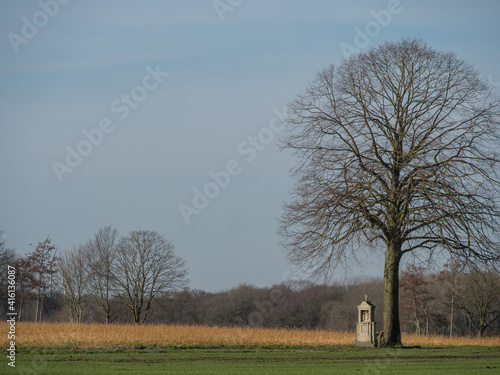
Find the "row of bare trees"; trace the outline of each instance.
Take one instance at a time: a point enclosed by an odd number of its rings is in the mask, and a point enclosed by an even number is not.
[[[110,227],[105,227],[98,230],[93,237],[84,245],[78,246],[63,254],[59,262],[59,267],[63,278],[62,286],[70,319],[77,322],[81,322],[85,303],[93,302],[99,309],[106,323],[113,321],[112,299],[117,299],[131,312],[135,324],[141,324],[146,320],[153,305],[159,296],[166,296],[187,285],[185,261],[176,255],[172,243],[156,232],[143,230],[130,232],[127,236],[120,238],[117,230]],[[92,296],[87,300],[85,296]]]
[[[19,321],[24,318],[23,308],[27,300],[34,310],[32,320],[40,323],[47,301],[65,308],[68,319],[72,322],[82,322],[84,313],[91,308],[98,311],[98,319],[110,324],[116,316],[116,304],[117,300],[127,308],[136,324],[141,324],[146,320],[151,309],[158,297],[170,295],[188,284],[186,262],[176,255],[174,245],[164,237],[153,231],[142,230],[130,232],[127,236],[121,237],[116,229],[108,226],[97,230],[93,237],[84,244],[75,246],[56,257],[57,250],[49,238],[38,244],[34,252],[16,259],[13,251],[4,251],[11,265],[15,264],[17,272],[17,304]]]
[[[407,330],[414,331],[419,334],[432,331],[436,333],[453,335],[457,330],[456,325],[463,328],[458,328],[460,334],[464,333],[463,326],[468,327],[468,331],[473,331],[479,336],[483,335],[487,328],[499,321],[500,315],[500,275],[495,269],[452,263],[445,267],[441,272],[433,274],[426,274],[424,268],[410,265],[403,271],[400,280],[400,304],[401,324]]]

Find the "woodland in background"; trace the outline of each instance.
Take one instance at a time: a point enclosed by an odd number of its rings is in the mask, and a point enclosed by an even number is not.
[[[218,326],[244,326],[284,328],[323,329],[339,331],[355,331],[357,306],[367,293],[371,302],[376,306],[375,315],[378,331],[382,330],[383,280],[378,278],[360,279],[343,284],[319,285],[306,281],[287,281],[269,288],[259,288],[244,284],[231,289],[214,293],[184,287],[163,292],[154,300],[147,316],[147,323],[183,324]],[[439,273],[428,273],[424,268],[409,264],[401,273],[400,294],[400,315],[402,331],[407,332],[460,336],[465,335],[500,335],[500,275],[497,271],[485,269],[481,270],[457,265],[448,266]],[[8,265],[16,265],[18,281],[16,307],[22,321],[55,321],[128,323],[135,322],[129,308],[116,288],[109,288],[109,302],[105,311],[102,307],[103,299],[95,287],[96,278],[88,274],[81,277],[80,293],[71,293],[62,281],[59,258],[55,257],[55,248],[47,238],[32,254],[20,256],[0,242],[0,268],[6,270]],[[7,299],[7,272],[2,272],[0,280],[0,316],[6,319]],[[37,258],[40,266],[32,269],[31,274],[27,273],[28,264]],[[84,269],[84,264],[89,258],[78,259]]]

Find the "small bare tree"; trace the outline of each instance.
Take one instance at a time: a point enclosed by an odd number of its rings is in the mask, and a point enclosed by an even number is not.
[[[47,298],[52,292],[52,287],[55,282],[55,276],[57,272],[56,268],[57,260],[56,255],[57,249],[52,243],[50,237],[47,237],[43,242],[39,242],[33,253],[28,254],[24,263],[24,271],[26,274],[26,278],[31,284],[28,289],[33,290],[36,299],[35,312],[35,322],[41,322],[44,308],[44,303]]]
[[[319,73],[315,81],[289,107],[288,125],[289,133],[283,146],[294,151],[299,161],[293,171],[298,181],[291,202],[287,204],[281,222],[281,231],[290,260],[308,266],[320,273],[326,273],[333,268],[358,259],[362,251],[385,249],[384,290],[384,345],[401,345],[398,304],[399,266],[403,255],[414,252],[431,256],[437,250],[447,250],[458,257],[471,258],[479,261],[498,260],[500,255],[498,156],[499,101],[471,65],[457,58],[454,53],[433,50],[420,40],[411,39],[385,44],[344,60],[337,69],[332,66]]]
[[[175,255],[173,244],[154,231],[132,231],[127,237],[121,239],[117,248],[115,273],[114,273],[118,290],[118,296],[131,312],[135,323],[142,324],[146,319],[151,308],[157,297],[168,294],[186,285],[187,270],[185,266],[185,261]]]
[[[440,272],[438,276],[438,281],[441,289],[444,293],[443,294],[444,305],[449,307],[449,320],[450,324],[449,331],[449,336],[453,338],[454,330],[455,320],[456,298],[458,277],[459,278],[468,264],[462,263],[452,259],[445,265],[445,269]]]
[[[429,303],[433,298],[429,290],[430,284],[426,279],[425,274],[425,268],[421,266],[416,266],[412,264],[408,264],[405,270],[402,271],[400,279],[400,290],[401,294],[400,303],[400,311],[406,311],[415,326],[416,332],[420,336],[422,328],[422,320],[425,320],[425,334],[428,335],[429,325],[429,311],[428,307]]]
[[[110,323],[113,318],[113,312],[111,303],[115,287],[115,281],[113,273],[113,268],[115,264],[116,254],[116,250],[119,238],[117,229],[107,226],[97,230],[93,237],[88,242],[85,247],[88,255],[88,270],[90,277],[90,293],[94,298],[100,310],[104,316],[106,324]]]
[[[85,250],[82,246],[78,246],[66,252],[58,259],[58,264],[61,275],[63,286],[63,291],[64,301],[68,310],[69,316],[71,322],[80,323],[82,322],[82,318],[84,306],[84,298],[89,288],[89,276],[86,265],[88,256]]]
[[[476,329],[478,337],[481,337],[486,329],[500,317],[500,274],[496,271],[492,269],[486,270],[481,270],[475,267],[469,272],[459,276],[459,286],[455,292],[455,298],[457,303],[457,307],[464,312],[472,326]]]

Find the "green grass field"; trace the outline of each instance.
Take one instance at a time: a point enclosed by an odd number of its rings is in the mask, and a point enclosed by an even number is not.
[[[281,347],[173,348],[143,347],[130,349],[21,348],[16,358],[16,369],[11,368],[5,363],[1,374],[68,374],[72,375],[85,374],[272,374],[415,374],[423,375],[432,374],[500,374],[500,347],[464,346],[433,348],[378,349],[349,346],[319,347],[304,346],[302,347]]]

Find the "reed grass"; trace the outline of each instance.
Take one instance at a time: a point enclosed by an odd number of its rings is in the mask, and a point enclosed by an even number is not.
[[[16,324],[16,346],[24,347],[69,346],[77,348],[120,347],[155,346],[225,346],[268,345],[301,346],[305,345],[330,346],[352,345],[356,336],[353,332],[339,332],[324,330],[281,329],[259,328],[219,327],[154,324],[156,325],[86,324],[56,323],[40,323],[22,322]],[[402,339],[405,345],[438,346],[476,345],[489,346],[500,346],[500,337],[472,338],[468,337],[420,336],[414,335],[403,335]],[[10,343],[7,334],[9,327],[7,322],[0,322],[0,332],[5,332],[0,338],[0,346],[5,347]]]
[[[468,336],[460,337],[452,337],[440,335],[429,335],[429,336],[413,334],[402,334],[402,340],[405,345],[412,346],[465,346],[469,345],[482,346],[500,346],[500,337],[496,336],[488,337],[480,337],[482,338]]]

